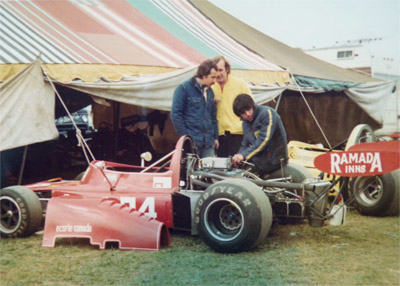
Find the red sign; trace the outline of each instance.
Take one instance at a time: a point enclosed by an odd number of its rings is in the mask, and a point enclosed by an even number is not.
[[[400,154],[400,141],[383,141],[381,142],[373,142],[358,144],[351,146],[348,151],[386,151],[399,152]]]
[[[316,168],[326,173],[346,177],[371,176],[378,175],[391,172],[399,168],[400,168],[400,152],[386,151],[375,151],[372,147],[370,151],[357,151],[335,152],[331,152],[320,155],[314,159],[314,164]],[[363,143],[358,145],[364,145]]]

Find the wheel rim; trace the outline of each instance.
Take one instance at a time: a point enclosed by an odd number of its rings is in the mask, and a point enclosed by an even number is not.
[[[356,179],[355,186],[355,190],[358,194],[356,196],[357,201],[361,204],[365,206],[373,206],[377,204],[382,198],[383,192],[383,184],[382,180],[378,177],[361,177]],[[362,191],[359,193],[357,192]]]
[[[21,210],[18,204],[13,198],[9,197],[3,197],[0,199],[1,213],[1,222],[0,229],[2,233],[9,234],[15,232],[19,227],[21,223],[22,219],[21,214]]]
[[[205,227],[210,234],[216,239],[223,241],[229,241],[233,240],[240,235],[243,229],[244,223],[244,218],[243,213],[241,209],[234,201],[227,199],[222,198],[213,201],[209,204],[205,210],[204,215],[204,219]]]

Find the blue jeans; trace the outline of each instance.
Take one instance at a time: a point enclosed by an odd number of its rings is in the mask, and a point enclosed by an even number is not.
[[[214,157],[215,155],[215,151],[214,147],[208,147],[202,146],[204,147],[198,147],[197,145],[197,153],[200,158],[210,157]]]

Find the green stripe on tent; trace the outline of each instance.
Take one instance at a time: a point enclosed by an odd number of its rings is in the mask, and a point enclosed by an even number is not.
[[[305,87],[323,88],[325,91],[342,91],[360,84],[361,83],[347,82],[335,81],[323,79],[307,77],[294,75],[294,77],[296,81],[300,86]]]
[[[128,3],[138,10],[143,14],[162,27],[170,33],[196,50],[208,58],[212,58],[220,54],[217,51],[211,48],[199,39],[193,35],[177,23],[167,15],[161,11],[149,1],[139,0],[127,0]],[[243,67],[239,66],[234,62],[231,66],[236,69],[244,69]]]

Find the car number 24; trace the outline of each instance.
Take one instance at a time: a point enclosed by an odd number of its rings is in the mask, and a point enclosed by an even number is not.
[[[141,204],[138,209],[137,204],[137,202],[136,197],[120,197],[120,203],[123,204],[128,204],[130,208],[137,210],[139,211],[137,212],[143,213],[147,216],[155,219],[157,218],[157,214],[155,211],[155,198],[153,197],[146,197],[142,204]]]

